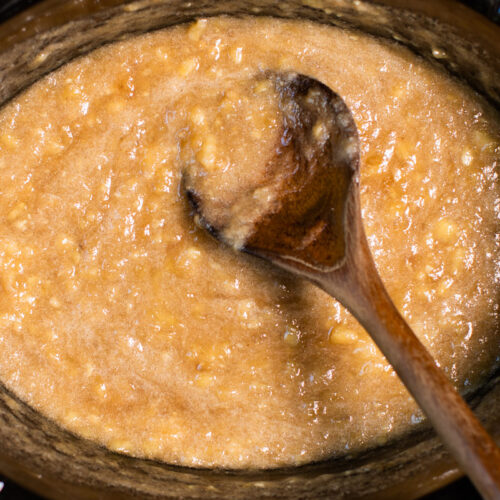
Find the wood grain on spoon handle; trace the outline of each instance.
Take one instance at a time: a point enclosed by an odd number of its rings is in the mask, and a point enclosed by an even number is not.
[[[500,500],[500,450],[428,352],[399,313],[390,298],[377,272],[365,241],[361,244],[362,248],[355,254],[356,264],[348,266],[342,283],[326,274],[318,275],[315,281],[326,291],[338,297],[370,334],[380,349],[392,365],[399,376],[429,418],[434,427],[464,471],[468,474],[485,499],[492,500]]]

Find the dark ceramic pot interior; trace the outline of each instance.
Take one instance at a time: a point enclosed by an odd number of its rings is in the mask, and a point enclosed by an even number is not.
[[[409,435],[357,456],[347,456],[295,468],[261,471],[198,470],[173,466],[112,453],[92,442],[70,434],[29,407],[0,384],[0,470],[44,495],[53,498],[264,498],[401,498],[403,490],[406,498],[415,498],[455,478],[459,473],[439,442],[428,428],[422,426]],[[312,1],[222,0],[218,1],[144,0],[122,5],[116,0],[112,6],[63,24],[13,45],[0,53],[0,106],[45,74],[72,59],[110,42],[176,24],[187,23],[198,17],[224,14],[236,16],[273,16],[283,18],[298,18],[367,32],[392,43],[400,43],[463,80],[498,109],[500,105],[500,82],[494,56],[485,47],[465,41],[457,29],[414,12],[381,5],[372,2]],[[468,395],[469,401],[488,429],[500,441],[500,375],[497,371],[479,391]]]

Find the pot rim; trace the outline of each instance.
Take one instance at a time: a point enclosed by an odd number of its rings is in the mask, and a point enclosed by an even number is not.
[[[411,5],[410,9],[421,14],[435,16],[447,24],[457,21],[460,29],[464,29],[464,33],[472,43],[484,44],[486,40],[492,45],[488,47],[500,56],[500,29],[485,18],[475,13],[466,7],[458,4],[451,0],[440,0],[440,4],[445,5],[443,11],[439,10],[434,3],[423,0],[414,0],[415,5]],[[422,494],[427,493],[450,482],[461,475],[448,458],[447,466],[438,473],[433,475],[430,482],[423,483],[424,475],[415,477],[414,493]],[[43,10],[52,5],[61,4],[61,0],[45,0],[31,7],[26,11],[12,18],[12,26],[8,20],[10,28],[26,35],[30,30],[21,30],[22,23],[29,23],[43,12]],[[33,471],[25,471],[25,482],[29,487],[42,494],[47,494],[47,487],[43,485],[46,479],[42,476],[37,478],[33,475]],[[408,0],[373,0],[373,3],[386,5],[388,4],[395,8],[403,8],[408,10],[409,4]],[[6,35],[2,32],[6,22],[0,26],[0,43],[3,36],[12,39],[8,29]],[[390,488],[383,492],[383,498],[391,498]],[[192,473],[193,468],[170,466]],[[14,469],[6,465],[5,472],[9,476]],[[483,27],[476,32],[470,29],[473,25]],[[13,471],[11,475],[22,477],[23,473],[18,474]],[[219,471],[221,475],[227,475],[228,471]],[[500,58],[499,56],[498,69],[500,74]],[[378,493],[372,498],[381,498]],[[92,489],[84,493],[91,495]],[[499,42],[491,44],[493,39]],[[13,43],[20,43],[21,38]],[[464,19],[468,19],[468,23],[464,23]],[[0,455],[0,463],[4,465]],[[134,3],[127,1],[121,3]]]

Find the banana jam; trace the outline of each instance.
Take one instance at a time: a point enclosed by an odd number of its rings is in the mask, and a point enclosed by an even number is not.
[[[500,279],[499,236],[500,200],[498,182],[500,135],[499,119],[473,92],[399,46],[386,44],[369,36],[307,22],[248,17],[206,19],[105,46],[56,70],[6,105],[0,112],[0,380],[39,411],[71,431],[120,452],[194,467],[261,468],[294,465],[371,448],[408,432],[422,421],[424,416],[367,334],[341,305],[316,287],[220,244],[195,225],[180,184],[186,151],[237,195],[240,184],[256,181],[266,158],[273,154],[281,123],[277,105],[256,76],[266,71],[295,71],[318,79],[338,93],[350,107],[360,133],[362,214],[371,251],[391,297],[412,328],[462,394],[474,391],[498,366],[500,350],[498,284]]]

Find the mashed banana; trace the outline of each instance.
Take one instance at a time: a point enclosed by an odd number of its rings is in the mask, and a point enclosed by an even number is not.
[[[217,18],[150,34],[104,47],[55,71],[7,105],[0,114],[0,379],[29,403],[70,430],[121,452],[192,466],[269,467],[302,463],[374,446],[406,431],[424,418],[384,358],[354,319],[334,300],[312,285],[220,245],[195,226],[179,185],[185,144],[205,167],[235,172],[246,182],[273,146],[280,118],[270,102],[260,102],[258,86],[249,84],[260,71],[294,70],[318,78],[342,96],[351,109],[359,129],[362,150],[361,193],[364,222],[373,256],[394,302],[461,392],[472,391],[494,368],[499,353],[498,308],[499,253],[498,248],[500,130],[497,119],[466,89],[401,48],[385,45],[372,38],[306,22],[247,18]]]

